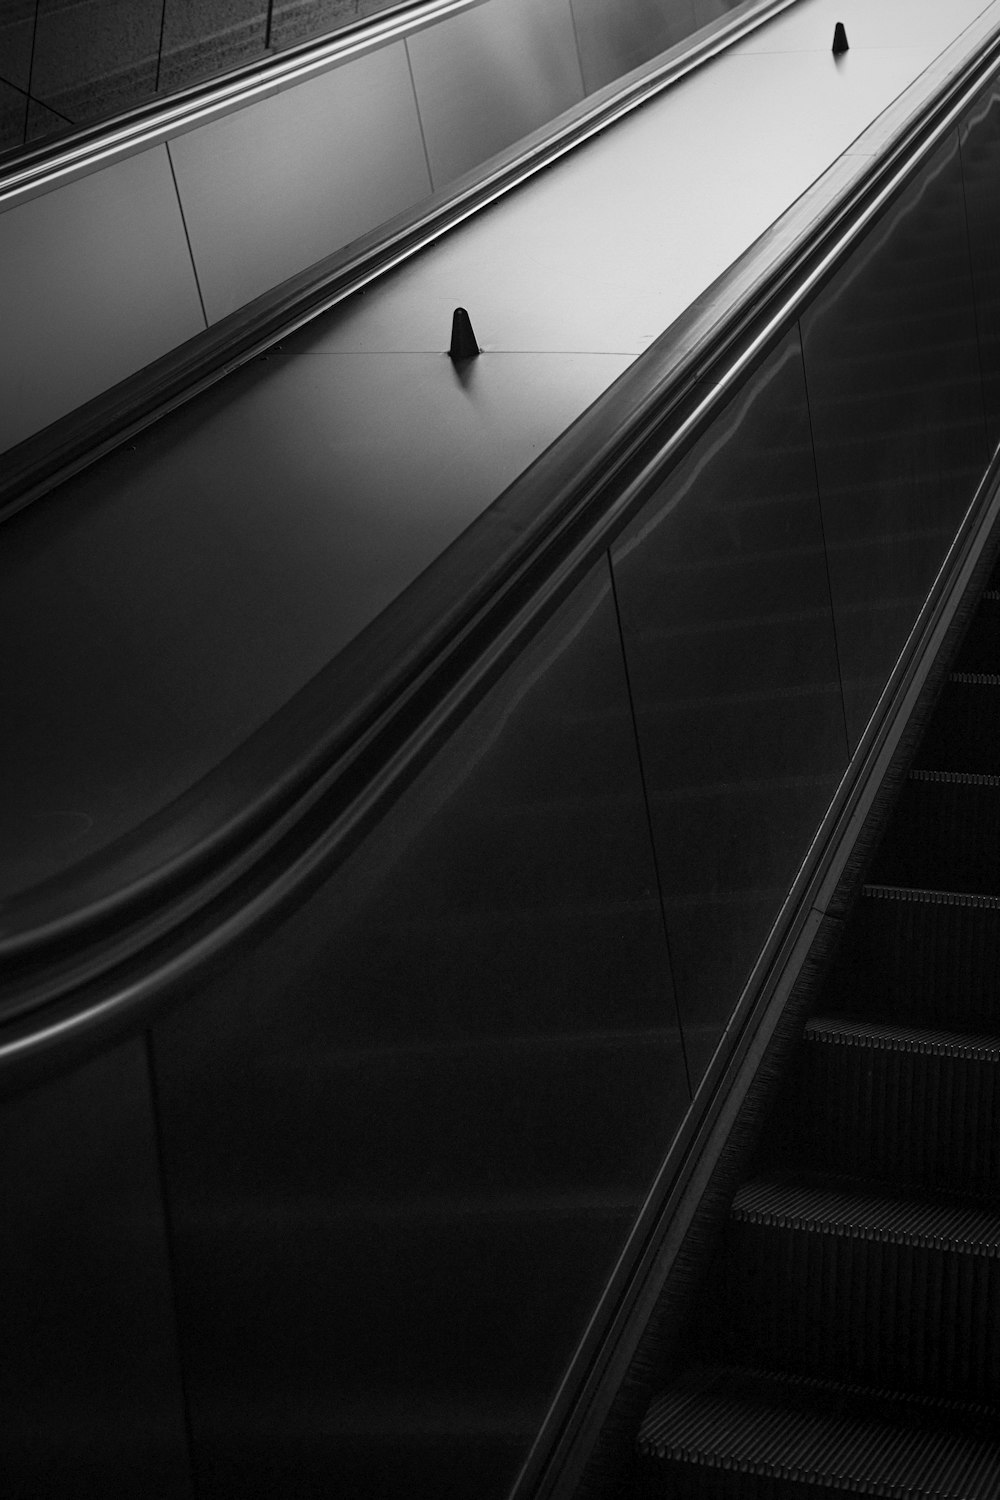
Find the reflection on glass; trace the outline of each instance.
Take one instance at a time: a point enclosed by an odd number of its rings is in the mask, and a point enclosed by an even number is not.
[[[649,800],[673,974],[692,1083],[697,1086],[847,760],[847,746],[800,347],[794,331],[650,501],[613,553],[616,588]]]

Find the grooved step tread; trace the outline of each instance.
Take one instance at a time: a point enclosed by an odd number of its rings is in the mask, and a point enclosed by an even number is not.
[[[912,782],[942,784],[956,786],[984,788],[1000,788],[1000,775],[989,773],[980,773],[924,769],[916,768],[908,771],[908,780]]]
[[[900,1396],[891,1392],[816,1380],[720,1367],[696,1369],[653,1399],[637,1438],[640,1454],[651,1459],[821,1486],[836,1490],[909,1500],[924,1496],[952,1500],[1000,1493],[1000,1443],[985,1434],[1000,1430],[1000,1414],[985,1406]]]
[[[830,1016],[813,1018],[805,1024],[804,1035],[806,1042],[927,1056],[1000,1063],[1000,1037],[948,1032],[936,1029],[870,1022],[851,1018]]]
[[[1000,895],[985,893],[963,892],[884,884],[864,884],[863,893],[866,899],[902,902],[930,905],[942,905],[992,911],[1000,910]]]
[[[799,1179],[761,1178],[744,1185],[736,1194],[730,1216],[737,1223],[801,1231],[978,1256],[991,1259],[1000,1257],[1000,1213],[976,1203],[919,1196],[894,1197],[865,1183],[813,1183]]]

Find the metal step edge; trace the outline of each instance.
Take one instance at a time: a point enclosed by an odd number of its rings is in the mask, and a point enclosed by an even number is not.
[[[807,1022],[804,1029],[804,1039],[811,1043],[963,1060],[1000,1063],[1000,1037],[954,1033],[931,1029],[899,1026],[831,1017],[816,1017]]]
[[[993,911],[1000,911],[1000,895],[946,891],[924,888],[914,888],[883,884],[865,884],[862,888],[863,896],[868,899],[915,903],[929,905],[943,905]]]
[[[909,770],[908,777],[909,781],[976,787],[1000,788],[1000,775],[981,773],[915,769]]]
[[[871,1242],[993,1259],[1000,1259],[1000,1211],[994,1212],[978,1203],[944,1202],[916,1197],[890,1198],[860,1184],[831,1187],[791,1180],[764,1179],[754,1180],[739,1189],[730,1210],[730,1219],[738,1224],[864,1240]]]
[[[936,1496],[940,1500],[968,1500],[968,1496],[1000,1493],[1000,1442],[938,1426],[917,1427],[909,1422],[864,1417],[819,1407],[791,1409],[717,1389],[713,1390],[702,1382],[695,1388],[678,1387],[660,1394],[649,1406],[637,1444],[641,1456],[794,1482],[821,1484],[851,1492],[898,1497]]]

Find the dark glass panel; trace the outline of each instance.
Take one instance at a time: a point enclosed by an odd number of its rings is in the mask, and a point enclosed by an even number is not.
[[[982,396],[957,132],[950,137],[804,315],[801,327],[850,742],[856,746],[984,469],[986,456]]]
[[[0,79],[0,151],[15,149],[23,145],[25,134],[27,96],[17,89],[9,86]]]
[[[74,127],[72,123],[40,103],[35,99],[31,99],[28,106],[26,141],[33,142],[54,137],[72,131]]]
[[[165,0],[165,6],[158,86],[159,93],[169,93],[196,81],[214,76],[252,60],[264,53],[267,27],[268,0]]]
[[[27,90],[31,59],[32,36],[35,18],[36,0],[0,0],[0,80],[23,90]]]
[[[245,1495],[257,1474],[281,1476],[287,1493],[326,1493],[331,1482],[369,1496],[501,1497],[512,1482],[689,1099],[669,974],[607,565],[568,602],[339,873],[274,935],[157,1028],[156,1045],[191,1405],[205,1500]]]
[[[960,128],[961,153],[967,210],[988,439],[991,450],[1000,442],[1000,195],[997,191],[997,180],[1000,169],[1000,84],[993,83],[967,113]]]
[[[271,27],[271,45],[280,49],[327,32],[332,32],[346,25],[399,4],[399,0],[274,0]]]
[[[155,90],[163,0],[39,0],[31,79],[32,96],[77,125],[97,120],[131,107],[152,96]]]
[[[799,344],[793,331],[660,490],[613,552],[614,569],[663,890],[672,966],[693,1082],[702,1074],[847,761],[845,732]]]
[[[64,1077],[0,1104],[0,1194],[3,1204],[0,1275],[5,1290],[0,1378],[0,1468],[6,1500],[102,1500],[110,1494],[163,1500],[184,1500],[190,1496],[183,1412],[145,1044],[139,1038]]]

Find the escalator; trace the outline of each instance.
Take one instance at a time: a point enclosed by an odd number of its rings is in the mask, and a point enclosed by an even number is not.
[[[860,1424],[865,1391],[884,1388],[885,1425],[911,1431],[930,1407],[975,1448],[991,1349],[946,1393],[951,1367],[918,1379],[904,1339],[882,1366],[851,1323],[847,1356],[836,1312],[820,1301],[808,1362],[794,1351],[809,1300],[778,1315],[772,1244],[810,1297],[814,1226],[832,1224],[835,1251],[871,1212],[887,1237],[983,1227],[960,1197],[913,1219],[897,1131],[879,1162],[850,1161],[851,1192],[824,1183],[816,1163],[843,1164],[835,1114],[793,1161],[781,1128],[740,1190],[717,1284],[707,1235],[684,1241],[714,1152],[820,933],[844,925],[836,899],[866,816],[998,520],[1000,281],[996,265],[1000,36],[996,15],[916,85],[894,116],[813,189],[558,441],[384,605],[333,630],[371,581],[341,556],[339,516],[322,483],[283,490],[269,470],[229,492],[209,413],[235,423],[266,375],[246,365],[201,408],[192,402],[4,527],[5,681],[10,760],[3,779],[30,814],[2,934],[0,1183],[6,1207],[0,1274],[13,1289],[2,1335],[3,1472],[8,1496],[223,1500],[344,1493],[381,1500],[590,1499],[618,1392],[653,1394],[641,1476],[627,1457],[602,1493],[712,1482],[680,1465],[685,1413],[719,1443],[762,1437],[761,1405],[808,1447],[837,1401],[840,1422]],[[887,896],[932,846],[933,804],[980,794],[996,763],[956,761],[934,725],[907,791],[912,852],[878,856],[849,946],[801,1051],[822,1071],[869,1057],[978,1061],[986,1024],[971,1014],[928,1045],[885,1006],[887,942],[864,914],[906,923],[921,906]],[[685,1327],[686,1359],[632,1366],[660,1288],[683,1260],[709,1282],[716,1322]],[[976,722],[992,669],[984,622],[956,666],[946,723]],[[274,353],[272,379],[314,361],[296,348]],[[734,1316],[774,1295],[775,1312],[758,1331]],[[246,421],[248,471],[272,439]]]
[[[1000,1211],[1000,1028],[997,1007],[1000,903],[998,899],[1000,576],[993,574],[945,685],[848,922],[843,945],[810,1016],[750,1175],[735,1193],[717,1260],[706,1275],[712,1291],[689,1330],[691,1362],[651,1403],[639,1435],[644,1496],[806,1497],[823,1491],[888,1496],[981,1497],[1000,1490]]]

